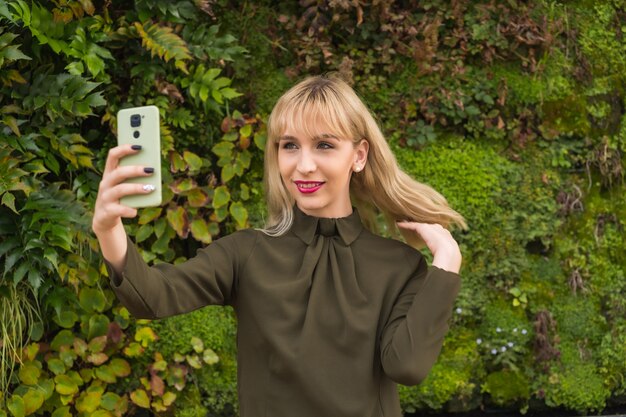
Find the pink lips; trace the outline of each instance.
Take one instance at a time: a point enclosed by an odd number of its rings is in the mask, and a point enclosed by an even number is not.
[[[321,188],[324,183],[325,182],[309,181],[294,181],[297,187],[300,192],[306,194],[313,193]]]

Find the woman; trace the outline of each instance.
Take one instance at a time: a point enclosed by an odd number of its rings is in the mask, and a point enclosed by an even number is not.
[[[137,184],[119,184],[129,177],[149,175],[143,167],[118,167],[118,160],[137,151],[128,146],[113,148],[109,153],[95,208],[93,229],[99,239],[113,288],[121,302],[138,318],[160,318],[187,312],[209,304],[232,304],[238,317],[238,386],[241,417],[332,417],[402,416],[395,384],[417,385],[427,374],[440,350],[460,281],[458,273],[461,262],[459,247],[446,228],[451,223],[466,227],[462,217],[448,206],[445,199],[431,188],[413,180],[399,169],[394,157],[369,111],[349,86],[334,76],[309,77],[282,95],[268,120],[268,138],[265,154],[265,177],[269,216],[267,228],[242,230],[217,240],[183,264],[147,266],[124,231],[120,217],[135,217],[136,210],[118,204],[122,195],[152,192]],[[426,244],[434,255],[430,268],[419,251],[399,241],[378,236],[362,226],[361,213],[369,216],[375,207],[396,223],[408,241],[418,246]]]

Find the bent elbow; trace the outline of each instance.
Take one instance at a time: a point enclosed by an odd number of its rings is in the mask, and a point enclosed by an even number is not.
[[[418,358],[411,358],[413,359],[402,361],[398,361],[393,365],[389,364],[384,367],[385,373],[389,378],[398,383],[407,386],[412,386],[419,385],[428,375],[433,364],[428,364]]]

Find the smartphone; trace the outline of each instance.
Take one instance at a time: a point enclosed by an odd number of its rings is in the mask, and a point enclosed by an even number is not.
[[[151,184],[156,188],[153,192],[146,194],[140,194],[125,196],[120,199],[120,203],[135,208],[160,206],[162,199],[161,166],[160,126],[159,110],[155,105],[123,109],[117,113],[117,134],[118,144],[139,144],[143,148],[135,154],[124,157],[120,161],[120,165],[124,166],[131,165],[138,165],[154,168],[154,172],[151,176],[130,178],[124,182],[131,183]]]

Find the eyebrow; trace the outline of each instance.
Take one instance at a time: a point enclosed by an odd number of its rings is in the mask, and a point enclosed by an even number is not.
[[[327,133],[322,133],[324,134],[315,135],[312,139],[313,141],[317,141],[323,139],[333,139],[340,140],[336,135]],[[298,141],[298,138],[295,137],[290,135],[284,135],[280,137],[279,136],[279,141],[287,140],[292,141]]]

